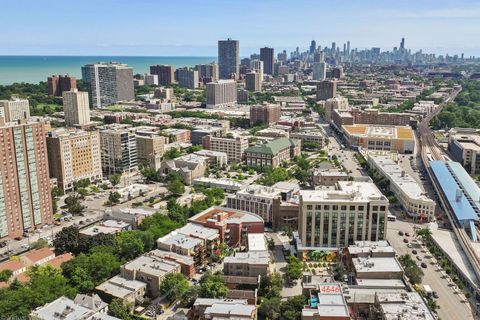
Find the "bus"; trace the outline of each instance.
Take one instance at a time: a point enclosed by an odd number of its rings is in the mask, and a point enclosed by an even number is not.
[[[396,216],[388,214],[390,215],[387,216],[387,220],[390,221],[394,221],[392,222],[396,221]]]

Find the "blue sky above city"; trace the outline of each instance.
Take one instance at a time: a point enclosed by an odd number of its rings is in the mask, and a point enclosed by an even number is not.
[[[18,0],[2,2],[0,13],[0,55],[90,55],[215,56],[217,52],[217,40],[229,37],[240,40],[241,55],[245,56],[258,50],[260,46],[271,46],[278,50],[293,50],[296,45],[305,50],[313,38],[320,45],[330,45],[333,40],[340,46],[349,39],[353,48],[380,47],[384,50],[390,50],[399,44],[401,37],[406,37],[406,47],[415,50],[422,48],[427,52],[442,54],[464,53],[468,55],[480,55],[480,1],[454,0],[385,0],[381,1],[359,0],[338,1],[308,0],[285,1],[281,0],[247,0],[243,1],[211,0],[180,0],[172,1],[150,0],[84,0],[76,2],[68,2],[48,0]]]

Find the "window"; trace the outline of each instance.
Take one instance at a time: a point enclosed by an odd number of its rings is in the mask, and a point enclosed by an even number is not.
[[[347,206],[346,205],[342,205],[341,207],[341,211],[346,211]]]
[[[313,206],[311,205],[307,205],[307,210],[312,210],[313,208]]]
[[[376,206],[372,206],[372,210],[374,211],[378,211],[378,206],[374,205]]]
[[[332,205],[332,210],[334,211],[338,210],[338,205]]]
[[[324,205],[324,210],[329,210],[330,208],[330,206],[328,205]]]

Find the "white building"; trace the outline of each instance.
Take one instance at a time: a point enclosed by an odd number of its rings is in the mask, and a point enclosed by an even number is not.
[[[158,79],[158,75],[154,74],[145,74],[144,77],[144,84],[147,85],[157,85],[159,84]]]
[[[325,118],[329,123],[332,119],[332,114],[334,109],[341,111],[344,111],[349,110],[349,103],[347,98],[341,96],[337,96],[337,97],[326,100],[325,105]]]
[[[77,125],[81,126],[90,123],[90,116],[89,101],[88,92],[81,92],[76,89],[72,89],[71,91],[63,91],[63,101],[65,118],[65,122],[67,126],[73,126]]]
[[[211,82],[206,84],[207,108],[217,108],[231,106],[235,105],[237,102],[237,86],[235,80],[219,80],[215,82]]]
[[[427,194],[416,180],[402,169],[398,163],[391,159],[390,154],[386,154],[371,152],[367,152],[367,161],[371,167],[377,170],[390,181],[389,187],[405,210],[406,210],[408,215],[425,220],[430,220],[434,215],[436,203],[432,199],[428,198]]]
[[[346,246],[356,241],[368,240],[377,241],[385,239],[387,225],[388,207],[389,203],[387,199],[372,182],[338,181],[335,188],[328,188],[317,190],[300,190],[300,203],[299,234],[297,245],[305,250],[315,250],[319,248],[333,249]]]
[[[29,119],[30,117],[29,101],[26,99],[22,99],[13,97],[9,100],[0,100],[0,116],[3,116],[5,118],[5,122],[12,122],[16,120],[25,119]]]

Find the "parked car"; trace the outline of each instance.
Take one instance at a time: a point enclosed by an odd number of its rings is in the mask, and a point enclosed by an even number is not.
[[[438,293],[435,291],[433,291],[432,294],[435,299],[438,299],[439,297]]]
[[[420,256],[416,256],[416,257],[418,261],[422,261],[422,258]]]
[[[406,231],[405,236],[409,237],[410,235],[411,234],[407,232]]]
[[[403,241],[405,243],[409,243],[408,239],[404,238]]]
[[[404,232],[400,230],[398,232],[399,237],[400,236],[404,236]]]
[[[422,268],[427,268],[427,264],[424,262],[422,262],[421,265]]]
[[[417,250],[412,250],[412,254],[416,255],[418,253]]]

